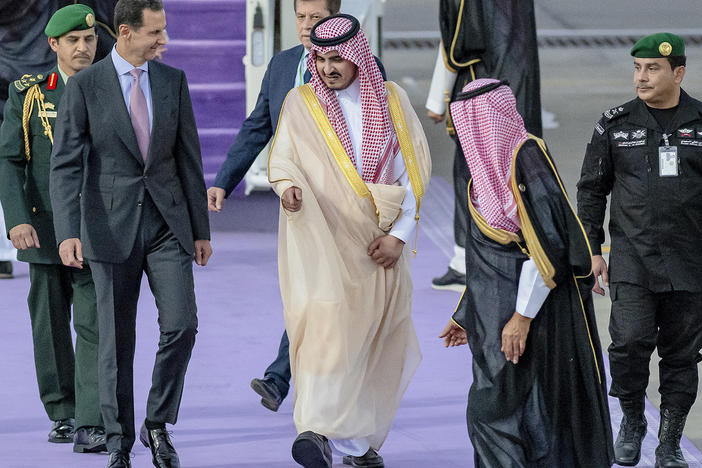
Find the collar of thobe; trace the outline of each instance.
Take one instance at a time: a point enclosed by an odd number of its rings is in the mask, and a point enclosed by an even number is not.
[[[135,67],[131,64],[118,53],[115,46],[114,46],[111,53],[111,57],[113,61],[118,76],[125,75],[129,75],[130,71],[135,68],[139,68],[144,72],[148,73],[148,61],[137,67]]]
[[[69,77],[61,68],[60,65],[57,65],[57,68],[60,75],[63,81],[64,85],[65,85]]]
[[[356,103],[360,103],[361,95],[360,85],[360,81],[357,76],[356,79],[346,88],[342,90],[335,91],[337,98],[340,102],[345,101]]]

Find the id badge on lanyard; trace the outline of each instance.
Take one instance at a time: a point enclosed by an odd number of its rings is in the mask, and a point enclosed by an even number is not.
[[[664,177],[675,177],[679,175],[678,164],[678,150],[677,146],[670,146],[668,139],[669,135],[665,134],[663,136],[665,146],[659,146],[659,176]]]

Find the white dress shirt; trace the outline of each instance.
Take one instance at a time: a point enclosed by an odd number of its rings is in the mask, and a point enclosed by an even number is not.
[[[149,129],[151,132],[153,121],[153,110],[152,97],[148,69],[148,61],[138,67],[133,66],[122,57],[119,54],[116,50],[116,46],[112,46],[111,57],[118,77],[127,110],[130,112],[130,93],[134,80],[129,71],[138,68],[144,71],[140,76],[139,83],[146,100],[149,117]]]
[[[358,78],[347,88],[335,92],[346,121],[355,157],[355,165],[358,173],[362,176],[362,114],[360,90],[360,82]],[[395,179],[395,184],[405,187],[406,193],[403,201],[401,214],[395,222],[389,234],[407,243],[416,229],[416,202],[409,178],[401,152],[399,152],[394,159],[393,172]]]
[[[451,93],[458,75],[452,72],[447,69],[444,62],[443,53],[440,44],[431,82],[426,104],[425,105],[426,109],[437,114],[441,115],[446,112],[446,93]]]

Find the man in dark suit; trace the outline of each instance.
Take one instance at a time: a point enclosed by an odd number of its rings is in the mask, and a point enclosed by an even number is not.
[[[166,18],[161,0],[120,0],[115,7],[115,28],[119,33],[117,43],[109,56],[68,81],[62,100],[55,133],[51,164],[51,196],[59,253],[65,265],[82,268],[84,255],[91,263],[98,304],[100,401],[105,427],[110,468],[131,467],[129,454],[135,440],[133,398],[133,367],[136,309],[142,275],[145,271],[159,311],[160,338],[140,441],[151,450],[155,467],[179,467],[179,461],[164,425],[176,423],[188,361],[198,329],[191,259],[204,266],[211,254],[207,201],[199,144],[185,73],[152,60],[165,41]]]
[[[268,143],[275,132],[283,103],[288,92],[293,88],[309,82],[311,74],[307,69],[308,50],[311,46],[310,35],[313,26],[320,20],[339,12],[342,0],[294,0],[294,7],[298,39],[301,44],[278,53],[270,61],[262,82],[260,91],[255,108],[243,123],[239,133],[215,179],[213,186],[208,189],[208,207],[210,211],[221,212],[224,201],[244,177],[258,155]],[[262,397],[261,405],[275,412],[288,394],[291,375],[288,349],[290,344],[286,332],[281,338],[277,357],[266,370],[263,379],[254,378],[251,382],[252,389]],[[380,61],[376,58],[382,74],[386,78],[384,69]]]

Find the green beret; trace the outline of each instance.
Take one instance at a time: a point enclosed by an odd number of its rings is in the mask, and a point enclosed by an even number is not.
[[[639,58],[661,58],[681,56],[685,56],[685,45],[682,38],[672,33],[661,32],[646,36],[637,41],[631,50],[631,56]]]
[[[73,30],[84,30],[94,27],[95,23],[95,18],[94,11],[88,6],[81,4],[72,4],[57,10],[50,19],[44,31],[48,37],[59,37]]]

